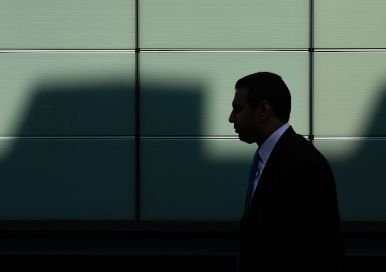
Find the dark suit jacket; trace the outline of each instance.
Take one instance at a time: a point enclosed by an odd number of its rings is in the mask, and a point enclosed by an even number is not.
[[[249,207],[241,219],[240,232],[240,272],[251,271],[294,271],[298,272],[303,271],[311,272],[318,271],[341,271],[344,255],[344,250],[334,177],[328,162],[316,148],[302,136],[296,134],[291,126],[281,137],[274,148],[267,162]]]

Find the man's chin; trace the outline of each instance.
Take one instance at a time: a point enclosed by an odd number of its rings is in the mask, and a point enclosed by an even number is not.
[[[251,139],[250,139],[243,137],[239,134],[239,139],[244,142],[250,144],[255,143],[255,141],[254,141]]]

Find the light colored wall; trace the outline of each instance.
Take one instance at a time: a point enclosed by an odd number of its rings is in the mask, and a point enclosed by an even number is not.
[[[386,187],[381,162],[386,159],[386,131],[385,126],[386,74],[386,3],[382,0],[237,0],[140,0],[137,12],[135,0],[84,0],[80,1],[44,0],[2,0],[0,14],[0,205],[8,208],[0,210],[0,219],[131,220],[135,219],[136,135],[140,138],[140,215],[143,220],[238,220],[243,209],[249,163],[256,147],[239,142],[228,120],[236,81],[242,76],[259,71],[272,71],[281,75],[291,90],[293,101],[291,123],[299,134],[316,137],[314,143],[328,158],[335,171],[341,215],[344,220],[382,220],[386,218],[386,203],[383,197]],[[139,87],[139,115],[135,116],[135,84]],[[135,121],[139,117],[140,131],[135,130]]]

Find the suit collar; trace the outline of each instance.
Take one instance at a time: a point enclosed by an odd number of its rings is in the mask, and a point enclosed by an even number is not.
[[[257,186],[254,194],[252,198],[250,206],[252,206],[257,203],[256,202],[259,197],[260,192],[263,191],[266,185],[275,169],[276,164],[275,163],[283,150],[283,149],[291,138],[292,137],[296,136],[296,134],[292,127],[293,126],[289,126],[287,130],[285,131],[277,142],[271,153],[260,178],[259,182]],[[250,210],[252,209],[247,209]]]
[[[285,123],[270,135],[258,149],[259,155],[264,165],[266,164],[275,146],[280,139],[283,134],[290,126],[288,123]]]

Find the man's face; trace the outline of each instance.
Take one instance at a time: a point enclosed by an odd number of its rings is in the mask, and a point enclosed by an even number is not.
[[[232,104],[233,109],[229,117],[229,122],[234,124],[235,131],[239,134],[239,139],[247,143],[252,143],[257,142],[259,131],[259,123],[257,115],[258,111],[258,107],[254,108],[251,108],[247,100],[247,96],[248,92],[246,88],[236,89],[235,95]]]

